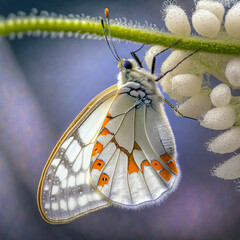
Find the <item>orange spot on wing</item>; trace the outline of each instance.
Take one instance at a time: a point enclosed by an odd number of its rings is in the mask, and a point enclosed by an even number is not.
[[[138,172],[139,171],[138,167],[135,162],[132,153],[128,159],[128,173],[130,174],[134,172]]]
[[[160,156],[160,157],[163,161],[166,165],[169,161],[170,159],[171,161],[171,156],[167,153],[163,154],[165,155]]]
[[[103,160],[97,159],[94,163],[92,167],[91,171],[94,169],[98,169],[100,172],[105,164],[105,162]]]
[[[108,113],[103,123],[103,126],[104,128],[111,119],[111,115],[112,114]]]
[[[154,169],[158,171],[162,169],[163,167],[157,160],[153,160],[151,163]]]
[[[174,159],[171,160],[173,161],[168,164],[169,169],[171,169],[174,173],[178,174],[178,170]]]
[[[109,132],[107,128],[104,128],[100,134],[100,135],[104,136],[109,134]]]
[[[109,182],[109,178],[108,175],[107,175],[104,173],[102,174],[101,175],[98,182],[98,186],[101,186],[101,190],[100,188],[101,191],[105,184],[107,184]]]
[[[163,169],[160,173],[161,176],[164,180],[169,181],[171,177],[171,173],[165,169]]]
[[[92,152],[92,156],[94,156],[102,151],[103,147],[103,145],[101,143],[97,142],[94,147]]]
[[[142,173],[144,174],[144,168],[145,166],[149,166],[150,164],[148,160],[144,160],[141,164]]]

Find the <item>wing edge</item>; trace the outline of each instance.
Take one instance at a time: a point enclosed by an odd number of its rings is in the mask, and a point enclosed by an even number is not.
[[[39,182],[37,193],[37,203],[39,211],[43,219],[47,222],[53,224],[64,224],[70,222],[79,217],[95,211],[109,206],[110,204],[99,207],[93,209],[88,211],[88,213],[81,213],[77,215],[67,219],[63,220],[53,220],[48,218],[44,213],[42,206],[42,190],[43,184],[46,174],[53,159],[63,143],[79,124],[81,122],[85,119],[98,104],[99,100],[103,99],[105,100],[117,94],[118,86],[117,84],[116,84],[112,86],[103,91],[91,100],[76,117],[63,134],[55,146],[50,155],[43,169]],[[103,194],[104,198],[106,197]]]

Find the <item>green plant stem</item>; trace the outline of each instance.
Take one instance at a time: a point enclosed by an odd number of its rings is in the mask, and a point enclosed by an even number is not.
[[[211,39],[193,36],[180,36],[169,33],[165,33],[158,31],[141,28],[141,29],[126,25],[122,25],[112,24],[111,27],[112,33],[112,37],[124,40],[126,40],[153,45],[157,45],[170,46],[180,40],[180,42],[173,48],[178,49],[189,50],[193,51],[201,47],[201,52],[215,53],[231,55],[240,55],[240,42],[232,39]],[[80,19],[66,18],[54,18],[38,16],[33,17],[18,17],[0,21],[0,36],[8,36],[12,33],[26,33],[29,31],[36,31],[38,30],[42,32],[46,31],[49,32],[70,32],[75,33],[79,32],[82,34],[86,33],[95,34],[99,36],[103,36],[103,30],[100,21],[96,21]]]

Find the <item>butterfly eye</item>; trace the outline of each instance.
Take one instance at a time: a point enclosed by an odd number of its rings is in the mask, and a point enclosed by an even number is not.
[[[126,68],[127,69],[132,69],[133,66],[131,62],[127,60],[125,60],[124,62],[123,60],[122,66]]]

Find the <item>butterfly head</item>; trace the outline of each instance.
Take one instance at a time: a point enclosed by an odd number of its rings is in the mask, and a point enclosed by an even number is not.
[[[132,70],[137,68],[137,64],[135,60],[131,59],[126,59],[124,58],[118,62],[118,67],[120,71],[130,72]]]
[[[118,76],[118,83],[119,87],[129,82],[137,82],[141,84],[143,88],[146,88],[152,90],[154,93],[156,88],[156,84],[155,82],[156,76],[154,75],[142,68],[139,68],[136,61],[133,59],[127,59],[123,58],[122,60],[118,62],[118,67],[120,72]]]

